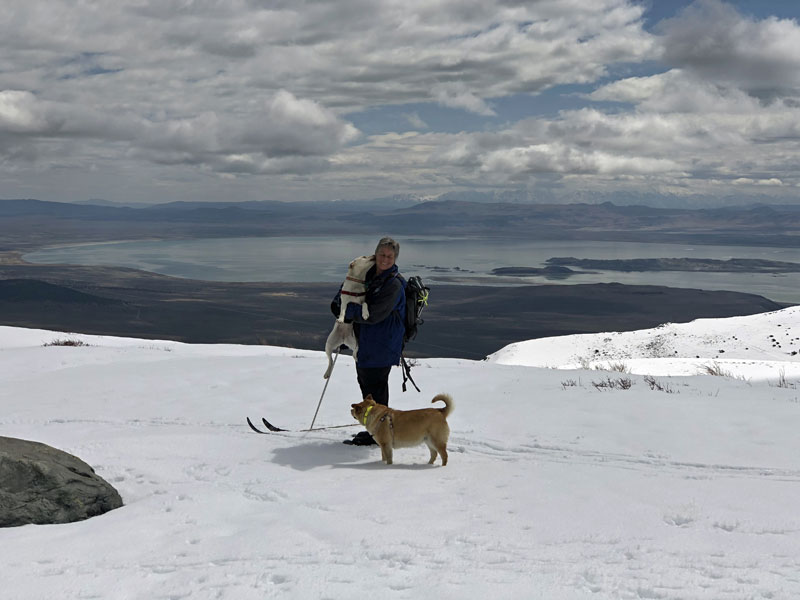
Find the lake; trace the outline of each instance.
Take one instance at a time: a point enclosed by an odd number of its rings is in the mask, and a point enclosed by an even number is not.
[[[521,277],[496,277],[490,271],[498,267],[543,267],[547,258],[567,256],[598,259],[667,258],[753,258],[800,263],[800,249],[786,248],[633,243],[629,242],[506,240],[471,238],[416,237],[412,239],[400,239],[401,250],[398,262],[404,275],[417,274],[429,281],[444,284],[508,285],[600,283],[615,282],[626,284],[697,288],[711,290],[728,290],[758,294],[779,302],[800,303],[800,273],[781,274],[676,272],[604,272],[577,274],[565,279],[549,279],[543,276]],[[361,236],[279,237],[113,242],[58,247],[40,250],[23,256],[31,263],[130,267],[176,277],[215,281],[336,282],[343,279],[348,262],[356,256],[373,253],[376,240]]]

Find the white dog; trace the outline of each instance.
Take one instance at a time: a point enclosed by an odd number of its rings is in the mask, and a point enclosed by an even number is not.
[[[325,352],[328,359],[328,367],[324,375],[325,379],[329,378],[333,368],[332,354],[342,343],[353,351],[354,360],[357,359],[358,344],[353,329],[353,324],[344,322],[346,308],[349,303],[361,304],[361,310],[362,318],[366,320],[369,316],[368,306],[365,302],[366,287],[365,280],[367,271],[375,264],[375,255],[358,257],[349,264],[347,275],[343,283],[341,293],[341,306],[340,313],[326,341]]]

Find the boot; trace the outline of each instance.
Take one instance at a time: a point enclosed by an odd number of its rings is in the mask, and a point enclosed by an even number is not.
[[[367,431],[363,431],[354,435],[352,439],[343,441],[344,444],[362,446],[377,445],[371,435]]]

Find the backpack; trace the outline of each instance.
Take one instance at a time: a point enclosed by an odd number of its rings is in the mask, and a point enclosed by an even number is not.
[[[418,327],[425,322],[421,317],[422,310],[428,305],[429,289],[424,284],[419,276],[412,276],[407,281],[400,275],[401,282],[403,283],[405,295],[405,320],[404,318],[405,331],[403,341],[403,345],[415,338],[418,332]]]
[[[403,286],[405,295],[405,313],[404,324],[405,328],[403,340],[403,350],[406,343],[414,339],[418,332],[418,328],[425,322],[421,317],[422,310],[428,305],[429,289],[419,276],[413,276],[406,280],[398,274],[400,280]],[[404,393],[407,388],[406,382],[411,381],[415,388],[420,391],[410,374],[411,366],[406,360],[404,354],[401,354],[401,363],[403,375],[402,389]]]

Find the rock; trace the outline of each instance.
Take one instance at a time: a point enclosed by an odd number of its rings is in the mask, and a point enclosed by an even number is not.
[[[74,522],[102,514],[123,504],[119,493],[109,484],[95,473],[93,469],[79,458],[41,443],[0,436],[0,528],[28,524],[45,524]]]

